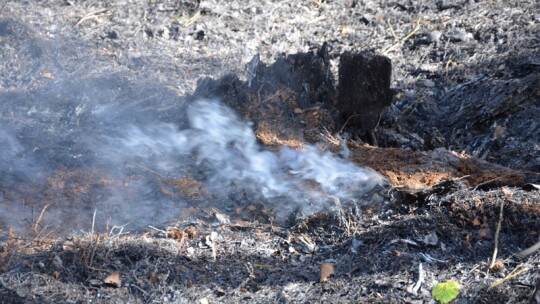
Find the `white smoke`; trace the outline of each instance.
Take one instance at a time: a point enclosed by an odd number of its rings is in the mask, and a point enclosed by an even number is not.
[[[380,188],[385,182],[381,176],[372,170],[359,167],[328,152],[322,152],[316,147],[308,146],[302,151],[285,148],[276,153],[265,150],[258,143],[250,123],[240,120],[233,111],[221,103],[211,100],[200,100],[191,104],[187,111],[189,123],[189,128],[180,131],[174,124],[159,123],[144,127],[138,126],[129,126],[120,138],[111,137],[106,146],[107,155],[126,155],[149,164],[161,174],[178,175],[194,170],[202,173],[202,181],[215,198],[226,199],[231,192],[246,191],[251,195],[260,196],[270,203],[277,206],[282,215],[292,210],[317,211],[330,208],[329,204],[336,198],[343,200],[351,200],[365,205],[372,202],[365,196]]]
[[[3,57],[9,66],[22,66],[6,84],[7,89],[0,92],[0,226],[43,228],[49,227],[67,232],[74,229],[88,229],[94,225],[94,211],[96,228],[135,222],[129,229],[145,227],[149,224],[158,225],[175,219],[187,204],[212,205],[255,202],[271,204],[282,216],[298,208],[308,212],[325,209],[334,202],[332,197],[370,204],[371,195],[384,183],[378,174],[308,146],[304,152],[285,148],[278,152],[267,151],[258,144],[250,124],[239,119],[231,109],[216,101],[203,100],[190,104],[186,111],[186,100],[157,83],[133,76],[140,72],[149,76],[143,65],[134,74],[106,60],[95,60],[96,55],[74,39],[42,40],[24,23],[7,19],[6,26],[15,30],[6,32],[0,40],[12,47]],[[185,177],[193,178],[197,185],[203,184],[206,192],[201,198],[193,199],[169,183]],[[50,71],[53,78],[43,77],[43,71]],[[32,55],[37,48],[39,56]]]
[[[40,224],[65,231],[70,231],[69,220],[84,226],[91,222],[93,212],[97,210],[96,229],[128,224],[131,229],[142,228],[149,224],[158,225],[172,220],[181,214],[183,207],[190,204],[221,207],[236,204],[264,203],[275,209],[277,218],[283,218],[298,210],[305,214],[336,208],[336,199],[351,201],[358,204],[371,204],[380,199],[385,181],[380,175],[369,169],[359,167],[328,152],[322,152],[316,147],[306,145],[304,150],[284,148],[277,152],[265,150],[257,141],[251,123],[242,120],[229,108],[216,100],[200,100],[190,104],[186,111],[187,126],[182,129],[177,124],[161,122],[151,117],[135,122],[127,122],[125,112],[99,106],[89,112],[88,121],[102,122],[89,129],[80,145],[85,145],[87,153],[81,172],[97,172],[96,177],[65,177],[63,186],[48,187],[49,174],[65,174],[53,167],[45,170],[49,154],[36,154],[5,127],[0,130],[0,143],[3,148],[0,152],[0,186],[8,192],[0,192],[0,221],[15,227],[24,227],[25,223],[35,223],[38,213],[51,203]],[[209,195],[195,201],[178,193],[171,195],[163,193],[160,187],[163,183],[188,176],[203,184]],[[80,186],[93,189],[79,197],[69,193],[69,189]],[[32,204],[20,203],[32,198]],[[37,150],[48,151],[46,145]],[[100,178],[111,179],[103,183]],[[182,124],[182,116],[177,123]]]
[[[14,180],[17,181],[34,181],[42,178],[43,169],[32,156],[31,151],[28,151],[12,133],[7,126],[0,124],[0,185],[7,184]]]

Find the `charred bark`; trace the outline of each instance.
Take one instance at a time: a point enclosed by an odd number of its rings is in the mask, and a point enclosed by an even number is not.
[[[340,123],[359,135],[363,139],[375,144],[377,143],[372,131],[377,127],[381,113],[392,101],[392,90],[390,89],[391,75],[391,62],[389,58],[382,56],[365,53],[351,53],[347,52],[341,55],[339,71],[338,101],[337,105],[340,111]]]

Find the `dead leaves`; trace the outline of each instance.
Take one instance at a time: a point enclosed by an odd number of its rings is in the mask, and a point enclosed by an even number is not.
[[[330,277],[334,275],[335,274],[334,265],[330,263],[323,263],[320,268],[320,283],[324,283],[328,281]]]
[[[167,231],[167,237],[170,238],[177,240],[181,242],[182,242],[187,239],[192,239],[196,237],[197,235],[197,231],[195,227],[191,226],[183,230],[171,230]]]
[[[503,262],[499,260],[497,261],[492,265],[491,264],[490,270],[493,271],[497,272],[505,268],[505,266],[504,262]]]
[[[115,271],[110,274],[104,279],[104,285],[112,287],[117,288],[121,287],[121,277],[119,272],[117,271]]]

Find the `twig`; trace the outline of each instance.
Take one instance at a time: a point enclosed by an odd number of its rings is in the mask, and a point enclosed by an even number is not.
[[[37,233],[37,229],[39,225],[46,210],[51,204],[50,203],[46,205],[45,205],[42,210],[39,216],[34,225],[34,232]]]
[[[386,55],[392,50],[398,46],[402,45],[405,41],[411,38],[414,34],[420,30],[421,26],[421,20],[419,19],[414,29],[405,36],[399,40],[391,46],[384,50],[382,54],[385,55]]]
[[[113,236],[115,232],[115,230],[118,230],[118,233],[114,236],[120,236],[124,234],[129,234],[130,232],[123,233],[125,227],[129,225],[135,221],[133,220],[125,224],[117,226],[118,225],[112,225],[114,226],[110,229],[109,236]]]
[[[274,99],[285,93],[286,89],[279,88],[273,95],[272,95],[259,102],[260,104],[265,103],[269,101],[274,101]],[[262,87],[261,88],[262,90]],[[259,99],[260,101],[260,98]]]
[[[535,303],[540,303],[540,280],[538,280],[535,287],[531,297],[531,299],[533,299],[537,302]]]
[[[212,242],[210,248],[211,246],[212,253],[212,257],[213,261],[216,261],[217,259],[217,252],[216,247],[214,242]]]
[[[159,229],[153,226],[149,225],[149,228],[153,229],[159,232],[164,233],[167,238],[168,234],[167,231]]]
[[[488,269],[492,269],[494,266],[496,261],[498,250],[499,237],[500,231],[502,224],[503,219],[504,199],[502,199],[500,205],[499,220],[497,226],[495,236],[494,245],[494,249],[491,263]]]
[[[393,244],[399,242],[400,242],[411,245],[415,246],[419,246],[417,242],[407,239],[394,239],[389,242],[389,244]]]
[[[145,296],[149,293],[147,292],[141,288],[134,284],[129,285],[132,287],[134,287],[140,291],[141,291]]]
[[[198,20],[201,15],[201,12],[199,11],[197,11],[194,15],[181,25],[184,25],[182,26],[187,27],[193,24]]]
[[[412,286],[408,289],[408,292],[414,294],[412,295],[417,295],[417,293],[421,285],[424,281],[424,276],[425,274],[423,270],[423,266],[421,262],[419,265],[419,274],[417,282]]]
[[[445,69],[446,75],[444,76],[448,77],[449,72],[449,68],[450,64],[455,64],[455,62],[453,62],[450,58],[445,65]]]
[[[504,278],[497,281],[490,286],[490,288],[494,288],[498,286],[507,281],[516,277],[522,273],[528,270],[528,267],[524,266],[521,264],[520,264],[509,274],[505,277]]]
[[[95,244],[93,241],[92,243],[92,247],[91,251],[90,256],[87,261],[86,266],[86,267],[91,268],[95,257],[95,253],[97,249],[97,246],[100,240],[99,234],[96,238]]]
[[[519,256],[517,257],[523,258],[531,254],[540,249],[540,241],[530,247],[527,248],[517,254]]]
[[[393,29],[393,28],[389,20],[386,21],[388,22],[386,22],[389,27],[390,32],[395,40],[398,40],[399,38],[398,39],[397,35]]]
[[[334,145],[339,145],[340,143],[340,141],[334,136],[333,136],[327,128],[321,124],[321,126],[324,130],[326,133],[327,134],[323,134],[321,131],[320,135],[329,142],[333,144]]]
[[[117,232],[116,236],[119,236],[123,234],[129,234],[130,232],[123,233],[124,228],[128,225],[132,223],[134,221],[132,221],[122,225],[118,226],[114,225],[110,230],[109,235],[113,236],[112,235],[114,234],[115,230],[118,230],[118,234]]]
[[[88,13],[79,20],[75,25],[76,26],[80,25],[83,22],[90,19],[98,17],[98,15],[104,13],[109,9],[106,8],[102,8],[104,9],[101,9]]]
[[[409,116],[413,112],[415,107],[419,104],[423,103],[425,100],[422,98],[418,98],[416,99],[402,111],[402,115],[405,116]],[[409,112],[411,113],[408,113]]]
[[[442,263],[446,263],[449,261],[445,260],[442,260],[434,258],[428,254],[420,253],[419,255],[424,258],[425,261],[429,263],[436,262]]]
[[[149,172],[152,173],[153,173],[162,178],[164,178],[164,176],[157,172],[149,168],[142,165],[135,163],[130,164],[133,166],[139,167],[139,168]]]
[[[317,6],[319,8],[322,6],[323,2],[323,0],[311,0],[311,2]]]
[[[472,189],[472,191],[476,191],[478,188],[479,187],[490,183],[503,178],[510,176],[516,176],[527,173],[528,172],[521,172],[517,173],[508,173],[497,177],[486,181],[478,184]]]
[[[354,117],[361,116],[358,114],[354,114],[350,116],[349,116],[345,122],[342,127],[338,132],[338,134],[341,134],[346,126],[350,119]]]
[[[91,235],[93,239],[94,232],[95,222],[95,220],[97,211],[97,207],[94,211],[92,221]]]
[[[246,263],[248,264],[244,264],[245,267],[248,273],[248,274],[247,278],[243,280],[241,284],[237,287],[237,290],[242,290],[245,286],[251,279],[255,278],[254,271],[252,264],[249,262]]]

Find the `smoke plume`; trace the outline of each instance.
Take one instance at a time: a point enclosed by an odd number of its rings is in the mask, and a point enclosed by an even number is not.
[[[75,230],[103,230],[118,226],[134,229],[170,222],[182,214],[184,208],[213,206],[223,209],[231,205],[258,203],[273,207],[278,218],[296,211],[307,213],[334,208],[337,199],[353,201],[358,204],[370,204],[383,181],[380,175],[312,146],[305,146],[304,150],[282,149],[276,152],[265,149],[257,141],[251,123],[242,120],[228,107],[216,100],[203,99],[193,102],[187,101],[162,85],[96,59],[95,55],[71,40],[59,38],[50,41],[37,35],[24,24],[10,19],[0,20],[3,29],[0,44],[10,45],[0,53],[3,62],[17,63],[18,71],[0,68],[5,73],[0,94],[0,225],[23,230],[69,232]]]
[[[303,151],[283,147],[279,152],[273,152],[263,149],[257,141],[250,123],[240,120],[232,110],[216,100],[199,100],[190,105],[187,110],[188,128],[181,130],[172,123],[159,123],[143,127],[134,125],[127,126],[125,133],[119,138],[111,137],[102,149],[104,155],[125,155],[118,161],[125,162],[125,157],[129,156],[129,162],[141,162],[162,174],[180,174],[195,173],[217,201],[225,201],[238,192],[248,193],[253,199],[258,197],[271,204],[276,205],[282,215],[294,210],[311,212],[329,209],[337,197],[341,200],[352,200],[358,203],[372,203],[363,197],[384,184],[382,177],[373,171],[365,168],[361,168],[328,152],[322,152],[316,147],[307,145]]]

